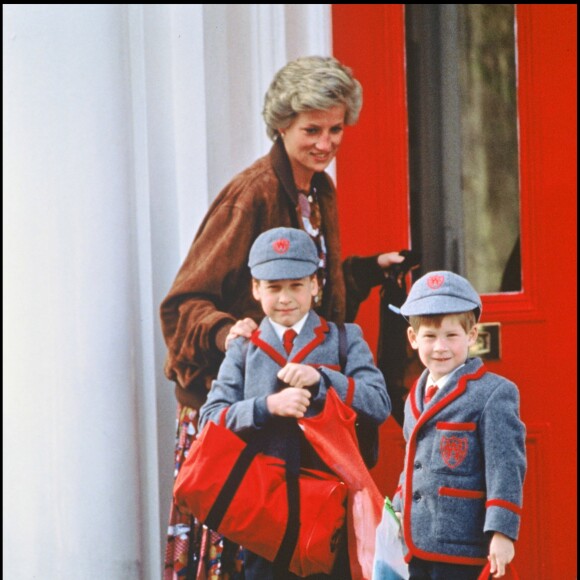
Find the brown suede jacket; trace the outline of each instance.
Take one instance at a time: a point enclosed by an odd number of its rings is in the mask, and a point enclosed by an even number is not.
[[[239,174],[221,191],[209,209],[169,292],[160,307],[161,324],[168,351],[165,367],[165,375],[176,384],[176,397],[182,404],[197,408],[203,403],[224,356],[226,335],[236,320],[249,317],[259,322],[264,316],[259,304],[252,297],[250,272],[247,263],[250,247],[259,234],[274,227],[301,227],[297,194],[288,157],[281,139],[277,140],[269,153]],[[341,263],[336,194],[331,178],[325,173],[317,173],[313,183],[317,190],[327,251],[327,278],[321,306],[315,310],[330,321],[339,322],[354,320],[359,304],[368,296],[372,286],[381,284],[382,274],[375,257],[365,258],[352,257]]]

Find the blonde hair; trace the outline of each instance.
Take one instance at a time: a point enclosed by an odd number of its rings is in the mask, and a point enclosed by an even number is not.
[[[451,316],[455,316],[462,327],[467,334],[476,324],[477,320],[475,311],[468,311],[466,312],[453,313],[436,315],[423,315],[409,316],[409,322],[414,331],[417,333],[422,325],[439,328],[440,327],[445,317]]]
[[[350,68],[345,66],[333,57],[309,56],[299,58],[290,62],[277,72],[267,90],[262,114],[266,123],[268,136],[274,141],[279,136],[279,130],[288,127],[292,121],[300,112],[312,110],[327,110],[334,106],[344,104],[346,108],[344,123],[350,125],[356,124],[362,105],[362,87],[359,81],[355,79]]]

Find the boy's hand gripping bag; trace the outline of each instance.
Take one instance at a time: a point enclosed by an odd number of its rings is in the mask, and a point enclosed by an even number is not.
[[[516,571],[514,566],[512,564],[508,564],[506,567],[504,576],[502,576],[502,580],[519,580],[519,577]],[[490,574],[490,568],[491,564],[488,562],[482,571],[478,579],[479,580],[489,580],[494,578]]]
[[[401,527],[399,520],[393,511],[391,503],[388,497],[386,498],[381,521],[376,530],[376,545],[373,572],[373,580],[408,580],[409,577],[408,566],[404,559],[403,544],[400,531]]]
[[[348,491],[347,514],[348,546],[352,580],[371,580],[375,548],[375,531],[381,520],[383,497],[379,491],[360,454],[355,428],[356,412],[343,403],[334,389],[329,387],[323,411],[314,417],[299,419],[298,423],[302,428],[306,437],[321,458],[347,486]]]
[[[270,561],[275,562],[285,536],[289,516],[285,461],[258,452],[259,446],[245,442],[225,426],[225,413],[221,414],[220,424],[209,422],[191,447],[187,458],[179,472],[174,485],[174,497],[177,504],[194,515],[211,529]],[[298,476],[299,501],[298,516],[300,523],[297,540],[284,550],[291,562],[287,566],[295,575],[304,576],[316,573],[330,573],[335,559],[337,542],[344,524],[345,515],[346,485],[331,474],[313,470],[301,469]]]

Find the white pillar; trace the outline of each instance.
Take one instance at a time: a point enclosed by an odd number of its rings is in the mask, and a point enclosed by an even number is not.
[[[144,572],[140,533],[140,492],[137,393],[134,359],[138,354],[139,293],[132,209],[133,190],[131,112],[125,6],[111,5],[4,5],[4,316],[4,434],[4,574],[10,579],[105,578],[115,579],[140,578]]]
[[[4,379],[4,574],[12,580],[72,578],[119,580],[156,579],[160,577],[173,475],[174,387],[163,377],[164,348],[157,311],[213,197],[232,176],[270,148],[261,114],[264,93],[276,69],[299,54],[329,53],[329,5],[226,5],[113,5],[9,5],[4,5]]]

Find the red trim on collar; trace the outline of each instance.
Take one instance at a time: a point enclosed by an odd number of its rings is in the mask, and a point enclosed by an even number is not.
[[[325,340],[325,333],[329,332],[329,327],[325,319],[320,318],[321,324],[314,329],[315,338],[301,349],[289,362],[271,345],[260,338],[261,329],[256,329],[252,334],[250,339],[253,344],[262,350],[272,358],[279,366],[284,367],[288,362],[301,363],[307,355]]]
[[[260,338],[261,329],[256,329],[251,336],[251,340],[254,345],[261,349],[267,354],[278,364],[283,368],[287,362],[285,358],[268,343],[264,341]]]
[[[305,359],[307,355],[324,341],[325,337],[324,335],[329,331],[329,327],[325,319],[321,318],[320,319],[321,324],[314,329],[315,337],[312,341],[305,346],[294,356],[290,362],[297,363],[301,363]]]
[[[417,422],[411,432],[407,446],[408,451],[405,461],[404,507],[403,525],[405,541],[409,550],[405,559],[408,563],[413,556],[428,560],[464,564],[485,564],[487,560],[483,558],[476,558],[445,555],[422,550],[414,544],[411,529],[411,519],[413,467],[417,444],[417,438],[420,428],[444,407],[464,393],[467,387],[467,382],[480,379],[487,371],[483,364],[478,370],[471,374],[467,374],[460,377],[456,387],[440,401],[418,416],[414,396],[411,400],[411,407]],[[414,395],[418,382],[417,380],[410,395]]]
[[[411,408],[411,410],[415,419],[418,420],[421,413],[417,405],[415,395],[419,379],[417,379],[413,385],[410,392],[409,396]]]
[[[439,412],[443,408],[464,393],[467,387],[467,382],[479,379],[488,371],[483,364],[479,369],[472,374],[466,374],[459,378],[457,385],[452,391],[426,411],[424,411],[414,429],[416,431],[419,426],[424,424],[428,420]]]

